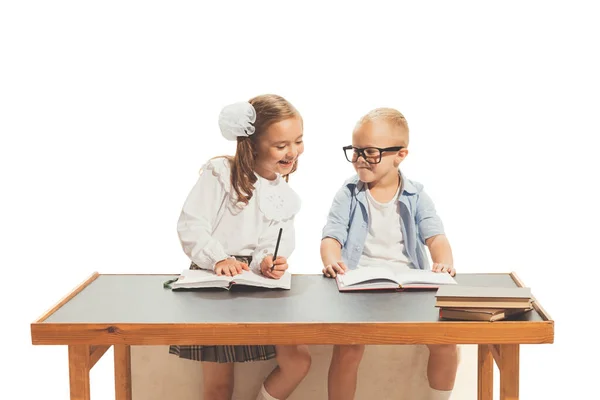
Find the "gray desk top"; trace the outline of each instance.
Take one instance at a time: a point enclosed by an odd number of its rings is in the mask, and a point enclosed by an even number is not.
[[[359,292],[339,293],[334,280],[317,275],[293,275],[292,290],[274,290],[237,287],[229,291],[218,289],[174,292],[163,288],[162,283],[174,275],[101,275],[78,294],[48,317],[43,323],[110,323],[247,323],[262,322],[285,323],[310,323],[315,322],[338,323],[401,322],[438,322],[438,310],[435,306],[435,290],[396,292]],[[458,274],[455,279],[461,284],[481,286],[512,287],[516,286],[509,274]],[[523,321],[544,321],[539,313],[534,310],[516,319]]]

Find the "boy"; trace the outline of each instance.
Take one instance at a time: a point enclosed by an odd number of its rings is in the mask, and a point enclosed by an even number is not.
[[[406,179],[398,167],[408,154],[409,131],[406,119],[399,111],[388,108],[379,108],[370,112],[359,121],[353,132],[352,145],[344,147],[347,160],[353,164],[357,174],[346,181],[335,197],[322,235],[321,254],[324,275],[332,278],[350,269],[375,265],[386,265],[392,268],[430,269],[424,246],[428,246],[433,262],[432,271],[455,274],[451,249],[433,203],[423,190],[421,184]],[[329,400],[345,400],[354,398],[358,369],[364,350],[364,345],[339,346],[334,346],[329,372],[328,384]],[[454,383],[458,362],[457,345],[428,345],[430,353],[427,372],[431,393],[431,399],[449,399]]]

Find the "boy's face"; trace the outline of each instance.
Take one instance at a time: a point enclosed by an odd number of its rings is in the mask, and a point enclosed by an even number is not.
[[[361,149],[372,147],[375,148],[384,148],[405,146],[405,133],[402,128],[394,126],[385,121],[374,120],[366,123],[359,126],[354,130],[352,138],[352,146]],[[395,151],[387,151],[381,153],[381,161],[378,163],[368,163],[363,156],[359,156],[357,160],[352,163],[358,174],[360,180],[366,183],[377,184],[383,178],[391,178],[391,175],[397,175],[398,167],[408,153],[408,149],[402,148],[401,150]],[[369,159],[376,162],[377,157]]]

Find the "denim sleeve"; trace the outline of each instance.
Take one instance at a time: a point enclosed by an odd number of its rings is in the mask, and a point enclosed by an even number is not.
[[[444,228],[441,219],[437,214],[433,201],[424,191],[421,191],[417,200],[415,218],[419,233],[419,238],[423,244],[429,238],[437,235],[444,234]]]
[[[326,224],[322,232],[322,239],[329,237],[335,239],[340,243],[342,247],[345,245],[347,239],[349,226],[350,204],[351,203],[350,190],[345,184],[336,194],[333,201],[328,215]]]

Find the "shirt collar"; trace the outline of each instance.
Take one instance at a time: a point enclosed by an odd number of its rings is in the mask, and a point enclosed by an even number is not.
[[[402,188],[399,193],[398,200],[403,194],[410,195],[417,194],[417,190],[413,184],[407,179],[403,173],[399,169],[399,175],[401,176],[401,180]],[[355,188],[355,195],[357,195],[361,192],[365,192],[367,185],[362,181],[358,180],[358,182]]]

